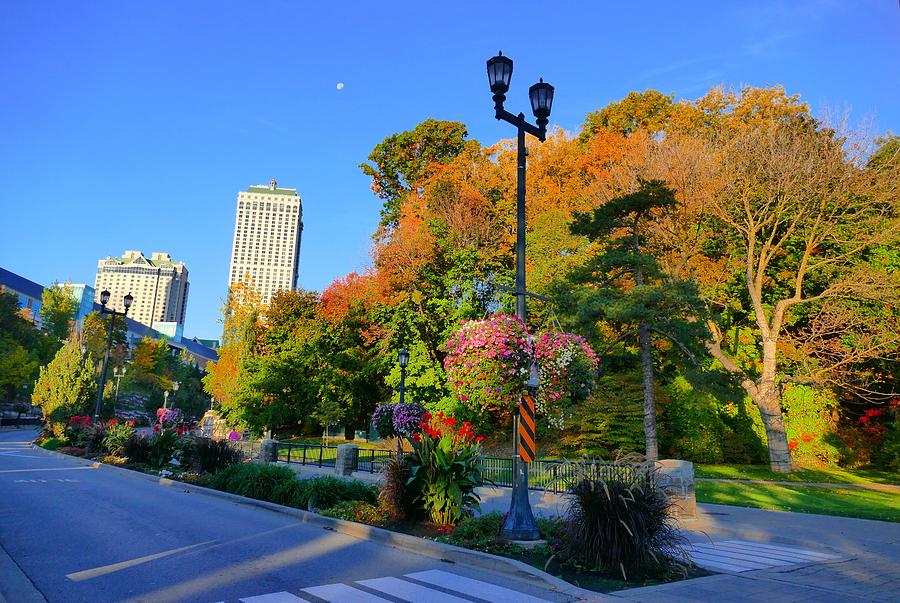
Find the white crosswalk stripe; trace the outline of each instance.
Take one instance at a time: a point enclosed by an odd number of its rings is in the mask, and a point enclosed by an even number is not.
[[[307,594],[330,603],[391,603],[397,600],[407,601],[411,603],[471,603],[471,597],[496,603],[550,603],[549,601],[507,588],[440,570],[430,570],[408,574],[403,577],[384,577],[357,581],[353,584],[337,583],[304,588],[298,592],[299,596],[285,591],[248,597],[239,600],[243,603],[294,603],[306,601],[301,595]]]
[[[694,543],[689,551],[697,566],[716,571],[741,572],[798,564],[820,562],[840,558],[839,556],[795,547],[776,545],[740,540],[729,540],[713,543]]]

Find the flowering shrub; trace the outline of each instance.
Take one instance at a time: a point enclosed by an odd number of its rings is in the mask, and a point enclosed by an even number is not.
[[[84,448],[89,452],[94,452],[99,451],[105,434],[105,424],[101,422],[94,423],[90,416],[81,416],[77,415],[70,418],[65,429],[65,436],[74,448]]]
[[[540,387],[535,400],[537,412],[545,417],[551,426],[562,429],[571,407],[587,399],[596,387],[597,356],[584,339],[574,334],[562,333],[543,333],[535,342],[534,351],[540,374]]]
[[[130,439],[135,435],[134,420],[120,421],[116,419],[110,419],[107,423],[105,436],[102,443],[104,448],[113,456],[121,456],[123,450]]]
[[[372,525],[383,525],[387,523],[388,519],[388,512],[380,505],[376,505],[363,501],[345,501],[337,504],[319,513],[324,516],[350,521]]]
[[[157,423],[164,427],[170,427],[181,421],[182,417],[181,411],[178,409],[161,408],[157,410]]]
[[[848,464],[857,465],[866,465],[870,464],[900,472],[900,396],[885,406],[867,409],[851,425],[843,427],[839,432],[839,436],[848,449]]]
[[[395,405],[389,404],[378,407],[374,413],[372,419],[375,430],[381,438],[386,439],[391,438],[396,436],[393,420],[393,414]]]
[[[405,437],[409,437],[418,432],[425,413],[425,408],[420,404],[416,403],[394,404],[393,417],[393,427],[396,434]]]
[[[461,519],[466,507],[478,508],[480,500],[474,489],[483,484],[479,463],[481,436],[476,437],[470,422],[460,424],[457,420],[439,413],[435,415],[426,412],[420,425],[421,431],[412,437],[416,443],[414,453],[408,457],[411,477],[406,483],[418,492],[418,497],[430,519],[440,525],[454,524]]]
[[[447,355],[444,363],[450,385],[460,402],[465,406],[477,412],[497,413],[509,416],[516,407],[524,390],[531,366],[532,347],[526,327],[517,317],[509,315],[496,315],[487,320],[464,322],[450,338],[445,347]]]

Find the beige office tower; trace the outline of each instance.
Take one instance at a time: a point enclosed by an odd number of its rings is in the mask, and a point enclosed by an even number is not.
[[[108,306],[120,311],[124,309],[122,301],[125,295],[130,293],[134,299],[127,317],[152,328],[155,323],[176,323],[183,326],[184,322],[189,288],[188,271],[183,262],[173,261],[168,253],[153,252],[149,259],[140,251],[126,251],[122,257],[109,257],[99,260],[95,283],[95,302],[99,304],[101,291],[107,290],[111,293]]]
[[[229,278],[229,288],[244,279],[250,282],[262,298],[263,303],[268,304],[275,292],[283,290],[296,290],[299,286],[299,263],[301,236],[303,230],[301,201],[295,189],[278,188],[276,180],[271,180],[269,186],[252,186],[238,194],[234,235]]]

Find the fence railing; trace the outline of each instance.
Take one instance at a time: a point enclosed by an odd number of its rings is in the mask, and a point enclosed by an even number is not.
[[[572,463],[560,460],[538,459],[529,465],[529,489],[556,492],[563,492],[571,482],[580,477],[608,480],[616,479],[631,483],[648,479],[648,472],[638,465],[597,462]],[[334,467],[338,447],[301,443],[279,442],[278,447],[278,461],[323,467]],[[485,456],[481,460],[482,476],[487,483],[498,486],[513,487],[513,458]],[[396,456],[396,451],[384,449],[361,449],[358,458],[358,471],[373,473],[379,472],[386,462]]]
[[[258,454],[261,446],[261,441],[257,440],[238,440],[234,441],[230,441],[230,445],[241,452],[245,460],[255,460]]]
[[[283,462],[317,466],[322,467],[334,467],[337,454],[337,447],[312,444],[281,442],[278,445],[278,460]],[[357,470],[372,473],[379,472],[385,463],[395,455],[394,451],[379,449],[359,449]]]

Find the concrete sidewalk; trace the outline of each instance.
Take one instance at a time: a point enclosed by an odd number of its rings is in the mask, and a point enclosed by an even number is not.
[[[730,602],[777,602],[804,601],[829,602],[900,601],[900,524],[867,520],[699,503],[697,517],[678,519],[679,526],[691,544],[717,543],[738,538],[745,541],[802,548],[806,550],[836,555],[838,559],[812,563],[800,563],[738,573],[726,572],[707,577],[644,588],[621,591],[612,595],[624,600],[657,603],[722,600]],[[559,515],[565,511],[565,499],[561,495],[532,490],[529,497],[536,515]],[[511,490],[507,488],[484,487],[479,489],[482,513],[508,510]],[[334,475],[333,469],[305,466],[300,469],[302,476]],[[378,475],[355,472],[354,476],[374,483],[380,479]]]

